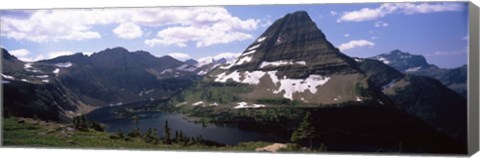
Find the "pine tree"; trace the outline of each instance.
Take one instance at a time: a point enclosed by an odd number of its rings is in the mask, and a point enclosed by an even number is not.
[[[167,144],[171,144],[170,134],[171,130],[168,125],[168,120],[165,121],[164,130],[164,143]]]
[[[311,116],[310,112],[307,112],[307,113],[297,129],[292,133],[291,140],[292,142],[296,142],[298,143],[306,139],[309,139],[310,143],[310,149],[314,148],[313,147],[313,138],[315,138],[316,137],[314,125],[313,127],[313,120],[311,117]]]

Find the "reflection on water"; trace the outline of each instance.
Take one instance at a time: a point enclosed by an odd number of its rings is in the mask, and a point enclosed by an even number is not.
[[[205,127],[199,124],[185,120],[182,115],[174,113],[152,112],[142,112],[137,114],[139,117],[138,126],[143,133],[149,128],[157,128],[158,135],[163,138],[163,129],[165,120],[168,120],[169,126],[172,130],[172,134],[177,130],[182,131],[187,136],[192,137],[201,135],[204,139],[211,140],[216,142],[230,145],[248,141],[260,141],[283,142],[288,140],[288,138],[283,138],[276,134],[270,133],[263,133],[239,129],[235,127],[228,127],[209,124]],[[96,121],[107,125],[106,132],[117,132],[119,128],[125,133],[133,130],[136,126],[135,122],[130,118],[117,118],[103,107],[88,114],[87,117],[90,120]]]

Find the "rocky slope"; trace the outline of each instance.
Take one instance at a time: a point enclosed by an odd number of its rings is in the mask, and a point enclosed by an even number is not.
[[[147,52],[142,51],[130,52],[123,48],[118,47],[101,51],[89,56],[79,53],[72,55],[30,63],[20,61],[3,49],[3,83],[5,95],[5,106],[9,113],[25,117],[31,117],[35,116],[51,120],[59,120],[87,112],[96,107],[107,106],[113,106],[142,101],[165,99],[178,92],[190,85],[200,77],[196,74],[197,68],[187,68],[184,63],[167,56],[159,58],[153,56]],[[38,109],[44,109],[41,113]]]
[[[466,65],[456,68],[449,69],[441,68],[435,65],[427,63],[425,57],[418,55],[414,55],[407,52],[403,52],[399,50],[394,50],[388,53],[378,55],[370,58],[371,59],[375,59],[381,61],[386,64],[398,70],[403,73],[429,77],[439,80],[443,84],[466,98],[467,94],[467,67]]]

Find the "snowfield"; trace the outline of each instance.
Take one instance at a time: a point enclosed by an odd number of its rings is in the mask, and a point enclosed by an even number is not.
[[[220,82],[224,83],[231,79],[235,82],[248,84],[252,85],[256,85],[260,83],[260,79],[267,74],[275,85],[280,85],[278,89],[272,92],[274,94],[278,94],[283,92],[284,99],[285,98],[293,100],[293,94],[299,92],[304,92],[307,90],[314,94],[317,92],[317,86],[323,85],[330,80],[330,77],[326,77],[319,75],[312,74],[308,78],[302,79],[292,79],[284,77],[283,79],[279,79],[276,73],[278,71],[258,71],[248,72],[250,71],[242,72],[235,71],[227,75],[226,72],[224,72],[218,75],[214,82]]]
[[[65,68],[67,68],[72,66],[72,63],[71,62],[67,62],[65,63],[60,63],[54,64],[58,67]]]
[[[256,104],[248,105],[248,103],[244,102],[240,102],[236,103],[239,104],[233,108],[235,109],[250,108],[258,108],[265,107],[265,105],[261,104]]]
[[[262,44],[259,44],[255,45],[247,49],[248,50],[250,50],[248,51],[256,49]]]
[[[235,65],[242,65],[242,64],[250,62],[252,58],[251,56],[246,56],[244,57],[243,57],[236,62]]]
[[[7,75],[3,74],[0,75],[6,79],[14,80],[16,79],[12,76]]]
[[[381,57],[377,57],[378,60],[383,62],[383,63],[387,64],[392,63],[390,61],[385,58]]]
[[[271,62],[265,61],[260,65],[260,69],[261,68],[272,66],[275,67],[285,65],[306,65],[306,62],[304,61],[277,61]]]
[[[58,69],[57,67],[53,72],[53,73],[58,74],[60,71],[59,67]]]
[[[192,104],[193,106],[197,106],[205,104],[202,102],[204,101],[199,101],[197,102]]]
[[[256,50],[253,50],[249,51],[241,55],[241,56],[245,56],[250,55],[256,52]]]
[[[299,92],[304,92],[308,89],[314,95],[317,91],[317,86],[323,85],[329,81],[331,77],[324,77],[320,75],[311,74],[308,78],[304,79],[292,79],[286,78],[286,76],[285,75],[283,79],[280,79],[280,88],[272,93],[277,94],[283,91],[284,93],[283,97],[288,99],[293,100],[293,94]]]
[[[420,69],[421,69],[420,65],[419,67],[415,67],[409,68],[406,70],[404,71],[409,72],[415,72],[419,70]]]
[[[48,75],[37,75],[39,76],[35,76],[38,78],[48,78]]]
[[[259,37],[257,40],[257,42],[261,42],[265,40],[266,38],[266,36],[262,36],[264,37]]]

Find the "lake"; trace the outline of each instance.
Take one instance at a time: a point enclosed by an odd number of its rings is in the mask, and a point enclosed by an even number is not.
[[[231,126],[221,126],[212,124],[208,124],[205,128],[202,124],[185,120],[184,115],[175,113],[155,112],[140,112],[136,113],[139,117],[138,126],[143,133],[149,128],[157,128],[158,135],[163,138],[163,128],[166,120],[168,120],[169,126],[172,130],[171,135],[174,136],[175,130],[182,131],[186,136],[193,137],[201,135],[205,139],[224,144],[233,145],[241,142],[252,141],[286,142],[290,138],[283,137],[278,134],[246,130]],[[87,119],[92,121],[96,121],[106,125],[106,132],[117,132],[119,128],[125,133],[132,131],[137,126],[131,118],[119,118],[109,112],[112,107],[105,107],[93,111],[86,115]]]

